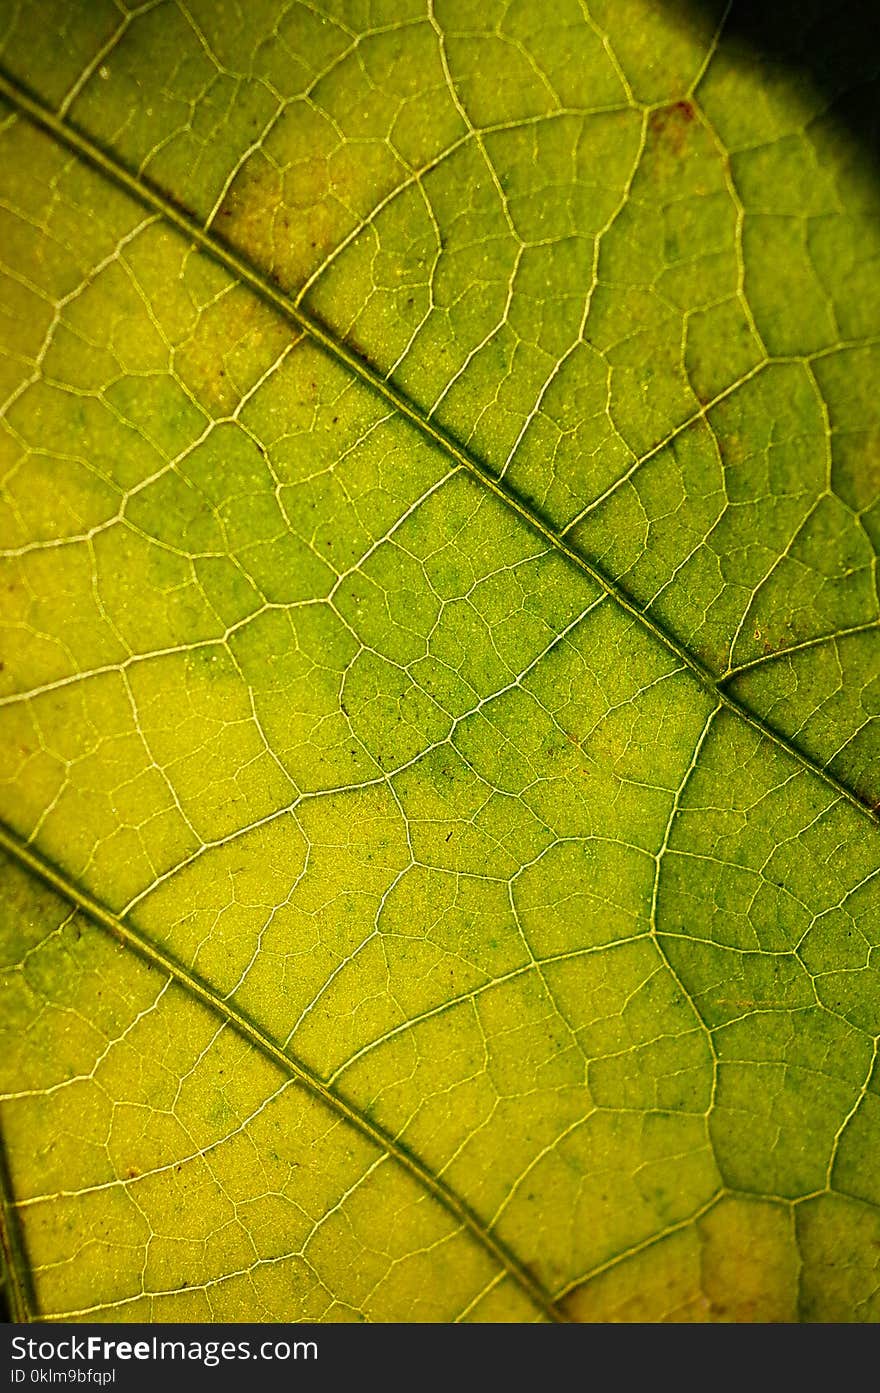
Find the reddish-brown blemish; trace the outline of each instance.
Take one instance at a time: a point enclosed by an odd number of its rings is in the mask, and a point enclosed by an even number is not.
[[[662,140],[677,153],[681,150],[688,128],[694,120],[696,115],[695,107],[690,100],[682,99],[668,106],[654,110],[649,116],[648,125],[649,135],[656,141]]]

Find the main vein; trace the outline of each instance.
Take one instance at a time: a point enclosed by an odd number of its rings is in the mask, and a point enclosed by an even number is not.
[[[156,946],[134,926],[118,916],[34,850],[0,820],[0,848],[155,969],[163,971],[258,1050],[396,1162],[446,1209],[479,1243],[551,1321],[563,1323],[567,1319],[538,1280],[485,1225],[462,1198],[409,1149],[365,1116],[349,1099],[326,1083],[291,1051],[272,1040],[258,1024],[217,993],[206,982]],[[2,1166],[3,1156],[0,1151],[0,1206],[13,1209],[12,1192]],[[18,1237],[13,1214],[0,1227],[5,1247]]]
[[[145,178],[132,173],[113,156],[70,123],[61,118],[0,68],[0,93],[17,110],[165,220],[248,287],[384,399],[433,445],[455,460],[539,536],[588,577],[681,662],[724,706],[818,777],[875,824],[880,826],[880,808],[872,807],[836,775],[733,696],[720,679],[593,561],[574,547],[477,458],[440,427],[361,355],[336,337],[321,321],[297,304],[265,274],[197,221]]]

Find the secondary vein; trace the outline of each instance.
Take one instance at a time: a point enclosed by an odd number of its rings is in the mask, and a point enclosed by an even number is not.
[[[121,918],[28,845],[4,823],[0,821],[0,848],[148,964],[164,972],[244,1039],[400,1165],[456,1219],[551,1321],[565,1324],[566,1317],[536,1277],[483,1223],[464,1199],[403,1144],[363,1115],[356,1105],[322,1079],[288,1049],[274,1042],[253,1019],[217,994],[209,984],[154,944],[134,926]],[[13,1258],[22,1254],[14,1247],[17,1236],[14,1205],[3,1154],[0,1148],[0,1208],[10,1216],[0,1228],[5,1248],[7,1241],[13,1244]],[[26,1290],[22,1293],[23,1309],[27,1315]],[[22,1260],[19,1272],[27,1272],[27,1266]]]
[[[4,1140],[0,1134],[0,1267],[6,1280],[9,1306],[12,1318],[16,1323],[29,1322],[34,1318],[36,1307],[20,1224],[15,1205],[14,1192]]]
[[[875,825],[880,825],[880,808],[869,805],[845,782],[724,689],[724,678],[717,676],[593,561],[571,545],[483,463],[440,427],[361,355],[336,337],[319,319],[294,302],[276,283],[213,233],[205,230],[194,217],[142,176],[133,174],[113,156],[76,127],[60,117],[0,67],[0,94],[17,110],[141,203],[155,212],[250,289],[385,400],[434,446],[450,456],[556,551],[587,576],[682,663],[704,687],[728,709],[820,779]]]

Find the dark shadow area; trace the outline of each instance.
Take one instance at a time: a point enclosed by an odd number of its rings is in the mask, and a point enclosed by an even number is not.
[[[720,36],[719,48],[722,58],[751,64],[778,78],[780,67],[794,85],[810,86],[825,110],[817,119],[831,119],[843,127],[876,165],[880,168],[880,0],[748,0],[733,0]],[[701,29],[715,29],[724,12],[724,0],[661,0],[667,9],[679,14],[683,23],[698,23]]]

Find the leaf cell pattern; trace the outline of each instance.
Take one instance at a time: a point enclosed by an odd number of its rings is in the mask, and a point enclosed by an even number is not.
[[[89,1320],[875,1320],[880,1318],[878,742],[878,183],[825,91],[738,44],[722,5],[686,12],[637,0],[563,0],[549,17],[531,0],[272,0],[219,6],[206,0],[18,0],[0,20],[2,618],[2,1208],[7,1278],[18,1315]],[[839,53],[840,95],[877,77],[865,40]]]

